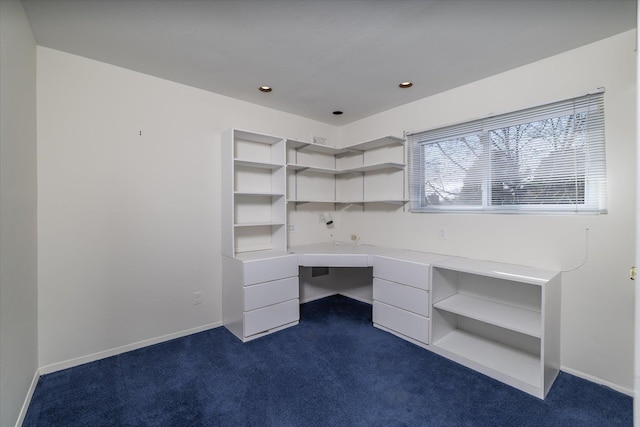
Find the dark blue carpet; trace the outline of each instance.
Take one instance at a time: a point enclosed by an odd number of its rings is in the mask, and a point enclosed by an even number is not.
[[[375,328],[371,325],[371,306],[338,295],[301,305],[301,325],[243,344],[222,327],[42,376],[35,392],[23,426],[384,426],[632,426],[632,397],[562,372],[544,401],[514,389]]]

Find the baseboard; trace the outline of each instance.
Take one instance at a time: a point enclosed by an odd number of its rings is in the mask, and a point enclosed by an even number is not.
[[[335,292],[329,292],[327,293],[304,299],[305,300],[300,299],[300,304],[302,304],[318,300],[331,296],[336,295],[338,294]]]
[[[341,292],[340,295],[342,295],[348,298],[353,299],[357,301],[371,305],[372,305],[372,301],[370,300],[368,300],[359,296],[353,295],[343,292]]]
[[[300,304],[302,304],[318,300],[332,296],[337,295],[341,295],[346,297],[352,299],[371,305],[372,301],[363,298],[358,296],[352,295],[342,292],[338,293],[334,292],[330,292],[325,294],[324,294],[305,299],[306,300],[300,300]]]
[[[141,341],[110,349],[68,360],[44,366],[39,369],[40,375],[44,375],[84,364],[148,346],[179,338],[218,327],[223,326],[221,321],[169,334],[162,336]]]
[[[15,427],[19,427],[23,424],[25,417],[37,385],[41,374],[39,370],[36,370],[24,402],[21,409],[19,413],[18,419],[16,421]]]
[[[634,398],[634,391],[632,390],[591,375],[563,366],[561,366],[560,370],[567,373],[586,380],[591,382],[605,386],[614,390],[630,396]]]

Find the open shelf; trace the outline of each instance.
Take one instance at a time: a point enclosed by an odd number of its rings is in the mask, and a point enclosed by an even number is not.
[[[292,170],[298,172],[302,172],[306,171],[331,175],[338,175],[344,173],[344,171],[328,168],[324,168],[312,166],[308,166],[296,164],[290,164],[287,164],[287,169]]]
[[[396,204],[400,205],[408,202],[408,200],[399,200],[385,199],[382,199],[378,200],[340,200],[335,202],[335,203],[342,204],[360,204],[375,203],[379,203]]]
[[[291,139],[287,139],[287,147],[292,148],[298,151],[303,152],[313,152],[332,155],[337,155],[344,154],[350,151],[349,149],[345,148],[340,148],[328,145],[324,145],[311,142],[308,142]]]
[[[385,137],[378,138],[360,143],[355,144],[345,147],[349,150],[362,151],[370,150],[383,147],[385,146],[400,145],[404,144],[405,140],[402,138],[391,136],[383,136]]]
[[[488,369],[501,376],[503,381],[507,378],[512,378],[537,388],[541,388],[541,364],[539,356],[531,354],[517,348],[500,343],[462,330],[456,329],[434,342],[433,346],[443,351],[445,355],[453,360],[471,367],[489,375]]]
[[[342,172],[349,173],[355,173],[386,170],[391,170],[395,169],[400,170],[404,169],[406,165],[401,163],[386,162],[384,163],[366,165],[358,167],[346,169]]]
[[[487,299],[461,294],[455,294],[433,305],[435,308],[474,319],[535,337],[540,338],[541,334],[541,313],[505,304],[498,303]]]
[[[268,169],[273,170],[284,167],[284,164],[279,164],[264,162],[246,160],[235,158],[234,161],[235,166],[247,167],[263,169]]]
[[[234,195],[239,196],[271,196],[275,197],[284,196],[284,193],[280,192],[258,192],[238,191],[234,191]]]
[[[433,351],[544,400],[559,371],[560,361],[559,329],[560,325],[560,272],[538,269],[531,267],[477,260],[451,257],[433,263],[431,271]]]
[[[255,222],[251,223],[237,223],[233,226],[239,228],[244,227],[254,227],[275,226],[282,226],[285,224],[282,222]]]

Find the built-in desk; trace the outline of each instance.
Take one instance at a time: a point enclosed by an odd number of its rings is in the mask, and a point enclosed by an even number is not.
[[[540,398],[545,397],[559,371],[560,359],[560,272],[414,251],[344,243],[321,243],[291,247],[285,252],[263,252],[234,258],[238,286],[237,300],[243,304],[223,306],[223,312],[231,307],[237,314],[224,324],[245,341],[298,324],[298,277],[293,278],[292,267],[372,267],[372,318],[374,326]]]

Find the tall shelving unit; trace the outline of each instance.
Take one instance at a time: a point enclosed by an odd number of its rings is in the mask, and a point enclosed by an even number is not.
[[[286,139],[279,137],[235,129],[231,129],[222,134],[222,183],[223,187],[221,201],[222,238],[223,302],[223,322],[226,328],[244,342],[296,324],[299,320],[299,298],[297,257],[286,252]]]
[[[286,187],[285,142],[284,138],[233,129],[223,134],[223,184],[230,188],[223,192],[223,205],[229,208],[223,210],[222,221],[225,226],[222,231],[223,237],[223,253],[228,256],[233,256],[238,253],[260,250],[276,250],[284,251],[286,247]]]
[[[432,264],[432,319],[431,350],[455,361],[540,398],[545,397],[559,372],[560,362],[560,273],[528,267],[459,258],[449,258]]]

